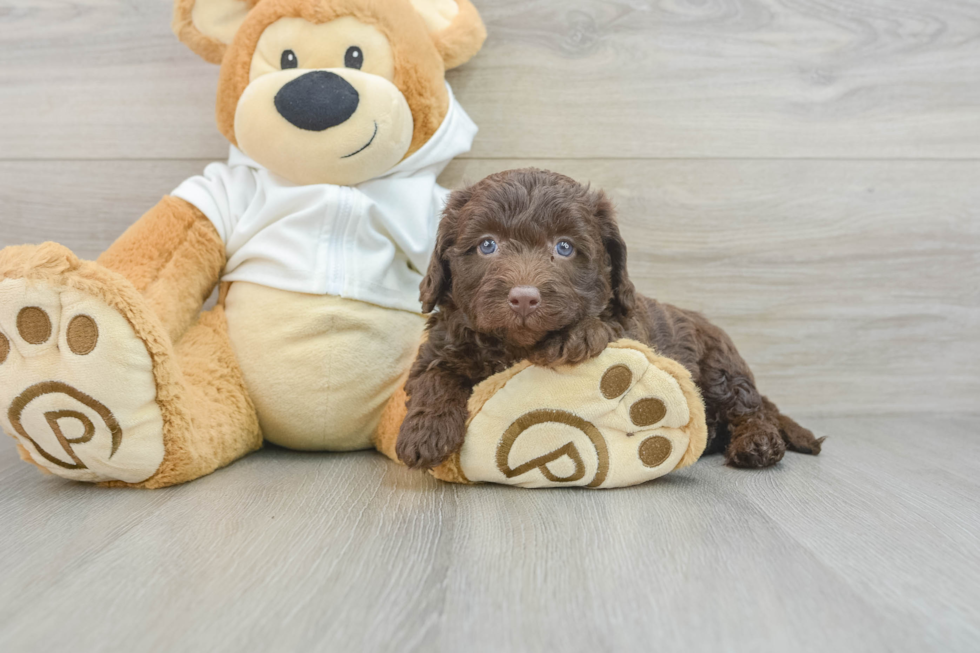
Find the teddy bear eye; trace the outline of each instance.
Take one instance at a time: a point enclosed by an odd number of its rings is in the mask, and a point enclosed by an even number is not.
[[[482,254],[487,255],[493,254],[497,249],[497,243],[493,239],[487,238],[481,242],[479,246],[479,250]]]
[[[345,58],[345,66],[348,68],[357,69],[361,69],[363,65],[364,57],[362,50],[356,46],[352,46],[346,51]]]
[[[571,256],[574,251],[574,247],[568,241],[562,240],[557,243],[555,249],[557,254],[563,257],[567,257]]]
[[[288,49],[282,52],[280,64],[282,70],[298,68],[298,60],[294,51]]]

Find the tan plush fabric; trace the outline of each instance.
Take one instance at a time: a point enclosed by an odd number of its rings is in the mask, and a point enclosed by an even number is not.
[[[139,486],[149,488],[164,487],[197,479],[262,447],[262,439],[254,406],[246,390],[243,377],[227,334],[227,325],[223,308],[219,306],[201,316],[196,325],[190,328],[176,347],[174,364],[167,372],[173,379],[166,396],[173,408],[167,443],[167,455],[158,473]]]
[[[462,450],[431,472],[438,479],[456,483],[490,482],[534,488],[572,486],[611,488],[643,483],[694,463],[704,451],[707,434],[703,401],[687,370],[675,361],[658,355],[642,343],[625,339],[610,345],[600,356],[578,366],[553,369],[535,367],[524,361],[476,386],[469,402],[468,432]],[[378,449],[393,459],[398,426],[405,413],[403,392],[394,398],[378,435]]]
[[[232,39],[228,38],[230,28],[236,29],[245,15],[241,15],[242,7],[246,10],[254,6],[259,0],[175,0],[172,27],[176,36],[195,53],[210,63],[220,64],[226,49]]]
[[[294,293],[243,282],[232,283],[225,302],[230,334],[266,438],[275,444],[299,450],[342,451],[373,447],[374,435],[385,408],[415,356],[425,320],[418,314],[383,308],[368,303],[331,296]]]
[[[317,184],[327,180],[338,185],[356,185],[394,167],[401,160],[413,137],[413,118],[402,94],[390,83],[380,76],[359,71],[344,71],[342,76],[357,91],[362,106],[372,107],[371,111],[358,111],[342,124],[321,132],[314,132],[298,129],[282,119],[273,100],[285,83],[302,77],[309,72],[299,69],[261,76],[250,84],[238,103],[236,110],[235,135],[241,150],[279,175],[296,184]],[[369,149],[339,165],[341,157],[358,150],[368,142],[373,143]]]
[[[398,464],[403,465],[396,453],[395,448],[400,427],[407,413],[407,395],[403,388],[408,376],[407,371],[398,381],[396,392],[386,404],[374,436],[374,445],[378,451]],[[447,482],[462,483],[469,483],[459,467],[459,456],[456,454],[429,472],[436,478]],[[497,376],[506,375],[510,370]],[[514,366],[513,370],[521,366]]]
[[[688,370],[675,360],[659,355],[642,343],[625,339],[611,344],[609,348],[634,349],[643,352],[655,367],[674,378],[677,382],[690,413],[688,424],[683,429],[689,439],[689,445],[674,469],[682,469],[695,463],[702,455],[706,446],[707,436],[706,417],[703,399]]]
[[[103,375],[90,387],[91,397],[108,408],[120,424],[134,423],[152,426],[156,420],[165,455],[157,471],[146,480],[132,484],[141,487],[161,487],[197,478],[258,448],[261,443],[256,417],[228,340],[221,308],[200,318],[175,347],[152,307],[125,277],[96,263],[81,261],[65,248],[52,242],[39,246],[10,247],[0,251],[0,288],[24,280],[36,291],[57,296],[69,307],[82,297],[109,310],[125,324],[147,356],[146,366],[133,365],[136,355],[128,344],[130,354],[108,361],[117,365],[116,375],[127,379],[131,389],[147,384],[155,388],[155,410],[114,403],[111,391]],[[3,378],[3,391],[8,394],[41,381],[69,382],[52,377],[50,371],[41,377],[32,372]],[[107,345],[127,342],[123,328],[105,320],[99,337]],[[138,278],[151,279],[157,259],[136,257],[128,269]],[[152,227],[157,221],[146,221],[142,236],[152,241]],[[20,441],[21,453],[40,467],[44,467]],[[47,465],[46,470],[71,478],[62,468]],[[56,333],[63,333],[59,322],[52,327]],[[126,447],[127,427],[119,451]],[[97,320],[106,316],[91,310]],[[129,485],[124,479],[110,484]],[[110,249],[110,257],[122,258]],[[132,478],[124,474],[117,474],[117,478]],[[49,413],[59,407],[48,405]],[[69,361],[67,369],[77,369]],[[193,252],[185,252],[193,260]]]
[[[22,280],[47,293],[82,295],[102,304],[122,317],[145,348],[150,364],[145,382],[155,385],[160,434],[165,451],[164,462],[155,474],[138,486],[159,487],[196,478],[236,459],[258,446],[258,428],[248,429],[255,420],[226,337],[220,334],[221,321],[212,322],[215,318],[202,318],[202,329],[194,328],[188,332],[187,345],[177,350],[150,306],[131,283],[120,275],[95,263],[80,260],[67,249],[52,242],[37,246],[8,247],[0,252],[0,284]],[[26,387],[40,380],[59,380],[18,375],[4,378],[4,389]],[[213,422],[215,406],[204,400],[210,394],[223,408],[217,415],[223,423]],[[203,328],[215,334],[203,349],[199,344]],[[129,359],[122,359],[120,371],[131,375]],[[231,431],[232,438],[212,432],[213,427]],[[118,329],[111,327],[102,337],[111,338]],[[105,403],[114,414],[123,412]],[[207,386],[203,396],[196,389]],[[124,423],[128,417],[116,415]],[[48,471],[59,472],[49,466]]]
[[[176,341],[197,316],[203,303],[217,283],[225,263],[225,247],[213,225],[199,210],[184,200],[167,196],[124,232],[111,247],[97,259],[99,264],[124,276],[135,288],[159,318],[170,340]]]
[[[218,93],[217,118],[219,129],[231,143],[238,144],[234,132],[234,122],[238,101],[248,84],[253,52],[264,29],[281,17],[299,17],[317,24],[344,16],[350,16],[375,27],[386,36],[391,44],[395,65],[394,83],[401,90],[411,109],[414,120],[414,129],[411,145],[405,156],[412,154],[428,141],[438,128],[448,109],[448,97],[444,82],[444,63],[421,18],[407,0],[335,0],[329,3],[318,0],[263,0],[250,14],[228,51],[221,70]]]
[[[30,453],[32,460],[49,471],[74,480],[93,482],[112,480],[143,482],[155,473],[164,458],[163,427],[151,357],[129,322],[101,299],[71,287],[22,278],[6,278],[0,285],[0,328],[12,342],[11,353],[0,366],[0,426]]]
[[[160,361],[167,363],[173,356],[172,348],[157,317],[148,307],[136,289],[123,277],[94,263],[81,261],[65,247],[53,243],[46,243],[39,246],[26,246],[8,247],[0,252],[0,288],[11,282],[25,281],[35,290],[58,296],[65,292],[80,293],[100,302],[123,317],[137,337],[144,342],[154,368],[151,372],[157,385],[168,386],[171,380],[162,367],[157,375]],[[39,381],[58,380],[50,377],[38,378],[34,375],[3,376],[5,394],[16,394]],[[162,438],[166,439],[172,406],[165,398],[162,402],[158,394],[157,400],[163,424]]]
[[[525,361],[515,365],[508,369],[491,377],[475,387],[468,403],[469,417],[467,424],[468,428],[485,404],[514,377],[531,366],[530,362]],[[460,457],[460,452],[455,452],[450,458],[432,470],[432,476],[444,481],[459,483],[471,483],[462,469]]]
[[[376,449],[396,463],[403,464],[399,459],[395,450],[399,429],[407,413],[407,395],[404,388],[408,375],[407,370],[398,381],[396,390],[384,407],[375,433],[373,442]]]
[[[651,480],[692,462],[702,453],[707,435],[702,404],[689,374],[677,362],[661,357],[642,344],[632,341],[619,341],[596,358],[576,366],[553,369],[529,367],[512,376],[487,399],[473,416],[459,459],[460,471],[471,481],[493,482],[531,487],[582,486],[596,488],[622,487]]]
[[[53,474],[44,467],[37,465],[32,457],[25,447],[18,441],[16,444],[20,458],[24,461],[33,464],[44,474],[50,475]]]
[[[694,463],[704,451],[707,433],[703,401],[687,370],[674,360],[660,356],[641,343],[623,339],[610,345],[600,356],[581,365],[550,370],[523,362],[478,384],[469,401],[468,435],[461,451],[430,472],[438,479],[458,483],[489,482],[533,487],[579,486],[610,488],[643,483]],[[401,387],[387,406],[375,439],[378,450],[398,463],[394,448],[399,427],[406,413],[404,391]],[[647,425],[644,415],[664,415],[657,422]],[[649,412],[650,404],[658,404],[663,411]]]
[[[482,47],[487,37],[486,28],[475,7],[469,0],[456,0],[459,10],[451,22],[448,28],[433,35],[437,48],[441,55],[447,70],[462,65],[471,59]]]

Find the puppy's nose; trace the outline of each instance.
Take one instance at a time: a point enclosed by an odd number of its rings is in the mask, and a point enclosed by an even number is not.
[[[526,318],[537,309],[540,304],[541,296],[538,288],[531,286],[518,286],[511,289],[509,293],[509,303],[511,308],[522,317]]]
[[[275,96],[274,103],[278,112],[289,122],[300,129],[319,132],[346,122],[357,110],[359,103],[359,95],[355,88],[341,76],[327,71],[311,71],[285,84]]]

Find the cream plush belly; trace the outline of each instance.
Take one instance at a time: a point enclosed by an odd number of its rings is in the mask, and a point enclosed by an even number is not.
[[[256,406],[264,437],[272,443],[294,449],[339,451],[369,448],[385,404],[397,388],[401,376],[414,360],[425,322],[420,315],[327,295],[312,295],[279,290],[244,282],[233,283],[225,300],[230,336],[252,400]]]

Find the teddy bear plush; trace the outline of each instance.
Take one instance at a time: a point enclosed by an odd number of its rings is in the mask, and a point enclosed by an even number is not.
[[[405,402],[402,386],[424,329],[417,289],[433,247],[440,210],[448,194],[435,180],[452,158],[469,150],[477,130],[445,82],[445,71],[474,57],[486,37],[483,23],[469,0],[175,0],[174,30],[196,54],[221,67],[216,110],[218,128],[231,144],[229,159],[186,181],[133,225],[96,261],[82,261],[61,245],[17,246],[0,250],[0,424],[16,441],[23,459],[66,479],[155,489],[199,478],[258,449],[264,440],[296,450],[343,451],[376,447],[391,458]],[[444,480],[541,486],[568,485],[610,487],[648,480],[695,461],[705,446],[704,409],[686,370],[637,343],[619,342],[585,365],[553,370],[520,365],[482,383],[472,395],[468,436],[462,450],[432,473]],[[631,424],[629,405],[653,395],[665,408],[657,423]],[[209,311],[202,306],[217,285],[219,302]]]

